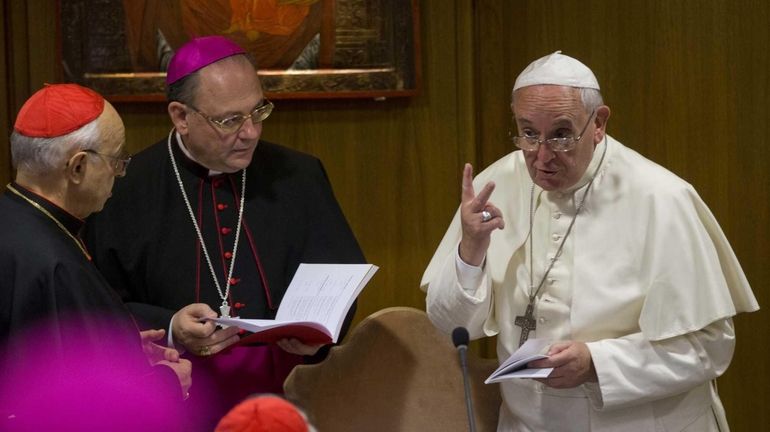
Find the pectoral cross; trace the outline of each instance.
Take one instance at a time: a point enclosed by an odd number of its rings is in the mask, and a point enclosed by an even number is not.
[[[226,318],[230,318],[230,307],[225,300],[220,307],[220,311],[221,317]]]
[[[536,321],[534,317],[533,311],[534,307],[534,301],[531,300],[527,306],[524,316],[516,316],[515,321],[515,325],[522,328],[520,337],[519,346],[523,345],[528,338],[530,331],[534,331],[536,328]]]

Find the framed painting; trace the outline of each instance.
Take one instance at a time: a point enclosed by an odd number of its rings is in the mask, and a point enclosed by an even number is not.
[[[61,68],[64,79],[96,89],[112,102],[164,101],[165,69],[175,50],[192,37],[215,34],[220,34],[233,40],[255,57],[264,90],[271,99],[348,98],[379,98],[413,96],[420,86],[419,59],[418,0],[58,0]]]

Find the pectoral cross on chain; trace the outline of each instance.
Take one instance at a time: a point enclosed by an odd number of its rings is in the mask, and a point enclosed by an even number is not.
[[[533,311],[534,307],[534,302],[530,301],[523,316],[516,316],[515,321],[515,325],[522,328],[520,337],[519,346],[523,345],[528,338],[530,331],[534,331],[536,328],[536,321],[534,317]]]
[[[219,309],[220,309],[220,311],[221,317],[226,318],[230,318],[230,306],[228,305],[226,300],[224,300],[222,304]]]

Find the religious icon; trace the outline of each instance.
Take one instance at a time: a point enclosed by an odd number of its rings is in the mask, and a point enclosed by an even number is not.
[[[126,23],[126,37],[133,69],[137,71],[151,71],[164,70],[170,53],[194,36],[220,34],[228,37],[254,56],[260,69],[288,69],[308,45],[320,38],[322,15],[333,12],[320,0],[181,0],[177,1],[157,0],[122,0]]]
[[[362,91],[365,97],[386,96],[407,96],[415,93],[418,85],[416,38],[417,0],[69,0],[60,4],[62,65],[65,78],[95,89],[113,101],[142,100],[163,100],[165,69],[175,50],[193,37],[218,34],[229,38],[249,52],[256,60],[264,88],[271,98],[294,97],[299,93],[308,97],[329,97],[329,92],[344,92],[348,98]]]

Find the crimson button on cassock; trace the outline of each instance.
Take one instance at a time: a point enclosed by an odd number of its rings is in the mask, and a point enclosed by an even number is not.
[[[220,230],[220,231],[222,235],[226,235],[230,233],[233,230],[230,228],[226,227],[222,227]]]
[[[231,259],[233,254],[229,251],[228,251],[223,254],[223,255],[225,259]]]

